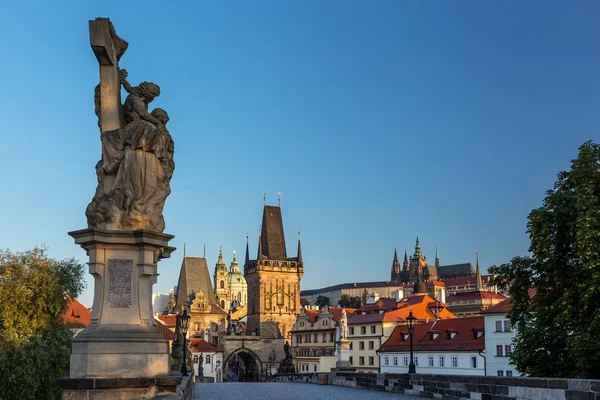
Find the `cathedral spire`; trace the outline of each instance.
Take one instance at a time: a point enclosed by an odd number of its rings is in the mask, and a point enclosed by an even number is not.
[[[397,254],[397,250],[395,247],[394,252],[394,256],[392,265],[391,276],[391,280],[393,281],[397,281],[401,280],[400,275],[400,265]]]
[[[403,271],[408,271],[409,269],[409,263],[407,254],[407,250],[405,250],[405,252],[403,264]]]
[[[220,246],[220,250],[217,263],[216,264],[216,268],[219,269],[225,269],[226,271],[226,265],[223,258],[222,250],[222,246]]]
[[[262,241],[260,235],[259,238],[258,249],[257,260],[261,260],[262,258]]]
[[[436,248],[435,263],[435,267],[439,267],[440,265],[440,261],[439,257],[438,248],[436,244]]]
[[[300,234],[300,230],[298,233],[298,242],[297,259],[298,263],[302,263],[302,256],[301,245]]]
[[[476,290],[481,291],[483,290],[482,278],[480,268],[479,260],[478,256],[478,252],[476,252]]]
[[[417,259],[421,259],[422,258],[422,254],[420,245],[419,238],[418,234],[417,233],[416,239],[415,252],[413,256],[413,258]]]

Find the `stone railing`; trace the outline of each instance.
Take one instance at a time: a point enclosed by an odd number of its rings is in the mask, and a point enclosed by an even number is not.
[[[544,399],[561,400],[594,400],[600,399],[600,380],[504,377],[414,374],[384,374],[340,372],[312,373],[278,375],[274,377],[274,381],[285,382],[293,382],[336,385],[407,394],[427,398],[455,400],[464,399],[495,400],[540,400]]]

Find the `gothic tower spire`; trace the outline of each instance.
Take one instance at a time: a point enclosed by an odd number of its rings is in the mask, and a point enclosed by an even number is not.
[[[409,269],[409,263],[407,254],[407,250],[405,250],[405,253],[403,263],[403,271],[408,271]]]
[[[483,290],[482,278],[480,268],[479,260],[478,256],[478,252],[476,252],[476,290],[480,291]]]
[[[401,280],[400,273],[401,268],[400,265],[397,254],[397,250],[395,247],[394,252],[394,256],[392,265],[391,276],[391,280],[393,281],[397,281]]]
[[[300,232],[298,232],[298,242],[297,259],[298,263],[302,263],[302,254],[301,247]]]
[[[438,250],[438,248],[436,245],[435,265],[435,266],[437,269],[440,265],[440,262]]]
[[[246,268],[249,264],[249,259],[250,261],[249,254],[249,238],[247,233],[246,238],[247,242],[246,245],[246,249],[245,260],[244,267]]]

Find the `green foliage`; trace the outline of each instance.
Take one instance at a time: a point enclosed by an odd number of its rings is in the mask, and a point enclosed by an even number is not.
[[[300,301],[301,306],[304,307],[309,306],[310,304],[310,302],[305,298],[301,298]]]
[[[330,304],[330,300],[329,297],[325,296],[318,296],[314,304],[320,307],[328,306]]]
[[[362,305],[361,304],[362,301],[360,296],[352,296],[345,294],[341,296],[339,303],[340,308],[341,307],[348,308],[358,308]]]
[[[66,309],[69,297],[77,297],[84,288],[83,267],[73,259],[59,261],[48,258],[44,249],[36,249],[20,253],[0,250],[0,377],[0,399],[42,399],[61,398],[56,384],[59,377],[68,376],[70,351],[72,332],[63,322],[62,315]]]
[[[580,147],[578,157],[572,161],[570,171],[560,173],[553,189],[548,191],[541,207],[529,213],[527,229],[531,242],[530,249],[531,257],[516,257],[510,263],[490,268],[491,274],[496,274],[495,283],[502,288],[508,288],[512,298],[509,318],[517,331],[511,360],[520,372],[530,376],[600,378],[600,343],[598,339],[600,325],[600,145],[588,141]],[[531,288],[535,289],[535,295],[531,299],[527,291]]]
[[[362,293],[361,298],[361,305],[365,305],[367,300],[368,292],[366,288],[365,288]]]

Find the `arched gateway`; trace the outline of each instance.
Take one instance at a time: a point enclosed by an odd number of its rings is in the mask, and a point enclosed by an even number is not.
[[[264,374],[260,360],[256,353],[250,349],[241,347],[229,354],[224,363],[224,379],[228,381],[233,381],[256,382],[260,381]]]

